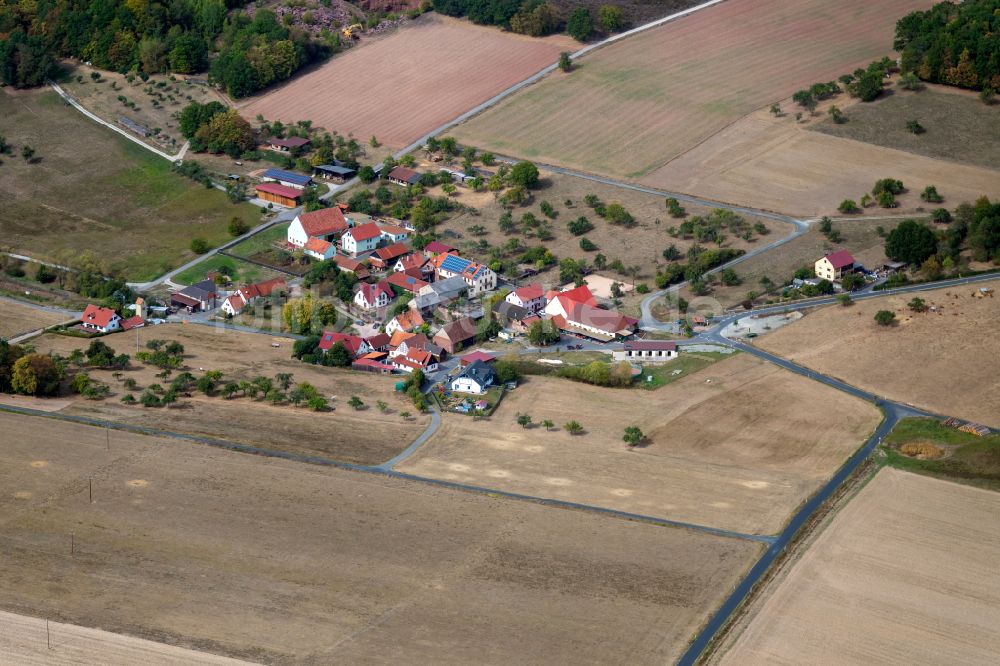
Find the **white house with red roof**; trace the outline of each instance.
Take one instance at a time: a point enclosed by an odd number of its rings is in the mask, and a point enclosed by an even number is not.
[[[403,354],[397,355],[391,358],[390,362],[394,368],[404,372],[411,373],[416,370],[428,371],[432,372],[438,369],[438,363],[432,353],[422,350],[414,348],[410,348]]]
[[[398,259],[410,253],[410,248],[400,241],[384,247],[377,248],[370,257],[370,262],[373,267],[382,270],[388,270],[396,263]]]
[[[410,231],[407,229],[396,225],[388,224],[383,224],[381,227],[381,235],[390,243],[396,243],[404,241],[409,237]]]
[[[547,302],[546,296],[544,291],[540,284],[536,284],[527,285],[514,290],[506,296],[505,300],[509,303],[516,305],[525,309],[530,313],[535,314],[544,310]]]
[[[380,228],[373,222],[368,222],[352,228],[345,232],[341,237],[341,247],[345,253],[354,256],[367,252],[373,251],[377,246],[382,237]]]
[[[429,259],[433,259],[439,255],[453,253],[457,252],[457,249],[453,247],[436,240],[428,243],[423,250],[425,256]]]
[[[364,339],[356,335],[324,331],[321,336],[318,348],[325,353],[331,349],[338,343],[342,344],[354,358],[371,352],[372,348]]]
[[[409,332],[423,325],[425,321],[418,310],[407,310],[394,316],[386,325],[385,330],[390,336],[394,335],[397,331]]]
[[[619,337],[627,337],[634,332],[637,320],[623,315],[617,312],[598,308],[596,300],[586,285],[562,292],[550,292],[548,296],[549,300],[545,307],[545,312],[559,329],[567,332],[607,342]]]
[[[230,295],[224,300],[221,308],[226,315],[235,316],[240,314],[245,307],[259,298],[269,297],[275,290],[284,289],[286,285],[285,280],[281,277],[245,286]]]
[[[337,248],[335,244],[329,241],[317,237],[313,237],[308,239],[303,247],[304,254],[319,261],[329,260],[335,257],[337,253]]]
[[[854,272],[856,263],[852,255],[847,250],[842,250],[825,256],[816,262],[814,268],[817,277],[831,281],[838,280],[846,273]]]
[[[335,241],[336,237],[350,229],[350,223],[338,206],[297,215],[288,228],[287,235],[287,240],[290,245],[297,247],[304,247],[310,238],[316,238],[330,242]]]
[[[114,310],[92,304],[88,304],[81,316],[81,327],[89,331],[105,333],[119,330],[121,326],[121,318]]]
[[[381,280],[376,283],[362,283],[354,298],[354,303],[362,308],[370,310],[385,307],[394,299],[395,295],[389,283],[385,280]]]

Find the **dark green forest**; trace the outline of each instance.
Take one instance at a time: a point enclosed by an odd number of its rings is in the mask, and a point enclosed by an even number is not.
[[[967,0],[959,4],[947,2],[939,3],[929,10],[914,12],[897,21],[894,48],[901,53],[901,69],[905,72],[914,72],[921,80],[972,89],[1000,90],[1000,0]]]
[[[18,87],[37,86],[54,73],[58,57],[76,57],[103,69],[147,75],[164,72],[188,74],[209,71],[212,80],[220,84],[234,97],[244,97],[275,82],[289,78],[302,66],[330,55],[332,47],[309,39],[308,35],[281,25],[272,11],[258,10],[252,19],[238,10],[245,3],[241,0],[125,0],[39,0],[32,2],[0,1],[0,81]]]

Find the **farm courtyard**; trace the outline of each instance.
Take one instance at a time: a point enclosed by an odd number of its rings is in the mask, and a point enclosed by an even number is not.
[[[825,82],[890,54],[895,21],[909,11],[931,7],[928,0],[854,0],[833,4],[819,0],[731,0],[621,41],[581,58],[577,69],[570,73],[556,72],[453,130],[453,134],[463,143],[506,154],[617,177],[640,178],[743,117],[816,82]]]
[[[325,64],[239,106],[241,112],[248,120],[262,114],[268,121],[292,122],[309,119],[316,126],[366,141],[373,135],[384,145],[399,150],[439,126],[551,64],[556,62],[561,51],[574,49],[572,38],[560,35],[537,39],[434,14],[427,14],[400,29],[339,54]]]
[[[119,382],[109,370],[86,369],[90,376],[109,385],[114,394],[102,400],[87,400],[75,395],[62,412],[189,434],[213,437],[255,446],[306,455],[317,455],[352,463],[377,464],[391,458],[417,437],[427,424],[429,417],[418,415],[404,419],[399,412],[414,410],[408,398],[394,391],[395,378],[303,364],[291,358],[292,340],[275,338],[280,347],[274,348],[270,336],[199,325],[170,324],[137,329],[141,349],[151,339],[180,342],[185,347],[184,364],[195,377],[201,377],[202,369],[223,371],[223,381],[253,380],[257,375],[272,378],[278,373],[292,373],[294,382],[310,382],[329,401],[333,411],[316,413],[302,407],[269,404],[260,399],[208,397],[196,391],[173,407],[146,408],[140,405],[124,405],[119,401],[124,394],[132,393],[137,400],[144,389],[153,384],[169,385],[171,379],[156,378],[159,369],[134,360]],[[66,356],[74,349],[87,348],[88,340],[46,333],[33,341],[40,352],[54,351]],[[135,355],[137,333],[128,331],[99,338],[120,353]],[[365,409],[355,410],[346,403],[355,394],[367,404]],[[139,384],[136,390],[127,390],[121,382],[130,378]],[[375,406],[379,399],[387,403],[387,413],[381,413]]]
[[[34,148],[37,161],[31,164],[19,157],[4,157],[0,177],[0,237],[2,244],[29,256],[58,263],[68,263],[82,253],[89,253],[110,270],[120,270],[128,280],[146,281],[195,257],[189,248],[192,238],[201,237],[214,246],[228,240],[227,222],[236,215],[252,226],[260,222],[260,210],[245,202],[234,206],[221,191],[209,189],[171,171],[170,163],[85,117],[50,90],[14,92],[5,87],[0,92],[0,131],[18,152],[25,144]]]
[[[755,344],[769,351],[882,396],[941,414],[980,422],[992,426],[1000,426],[1000,376],[996,373],[1000,341],[994,331],[1000,310],[1000,300],[996,294],[1000,281],[982,283],[860,301],[849,307],[832,306],[809,312],[799,321],[759,338]],[[893,310],[899,323],[889,327],[880,327],[873,319],[878,310]],[[921,313],[912,312],[906,304],[916,295],[938,310]],[[993,288],[993,295],[982,295],[980,287]]]
[[[779,531],[793,510],[839,467],[867,438],[881,420],[878,411],[866,403],[741,353],[653,391],[601,388],[554,378],[531,376],[508,395],[491,419],[477,422],[466,416],[444,415],[441,430],[399,469],[413,474],[604,507],[746,533],[771,534]],[[631,451],[621,439],[625,427],[639,424],[649,441]],[[579,420],[586,433],[575,437],[564,431],[550,432],[540,424],[548,418],[558,427],[570,420]],[[518,412],[532,415],[536,425],[524,429],[515,422]]]
[[[551,663],[606,664],[627,653],[630,664],[659,664],[676,661],[691,637],[760,554],[762,546],[752,542],[437,488],[424,484],[236,453],[174,440],[110,432],[110,446],[103,429],[0,412],[5,445],[0,450],[0,550],[0,579],[4,580],[3,609],[263,663]],[[88,501],[88,479],[93,479],[93,502]]]
[[[747,612],[747,618],[720,646],[711,663],[730,665],[785,664],[866,664],[885,661],[918,665],[995,663],[1000,644],[995,628],[1000,622],[1000,579],[995,574],[1000,548],[1000,497],[998,493],[884,468],[832,518],[797,561],[789,562]]]

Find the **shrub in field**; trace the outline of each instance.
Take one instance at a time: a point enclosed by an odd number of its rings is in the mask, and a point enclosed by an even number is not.
[[[892,325],[896,321],[896,316],[894,312],[887,310],[879,310],[874,317],[875,321],[881,326],[887,327]]]

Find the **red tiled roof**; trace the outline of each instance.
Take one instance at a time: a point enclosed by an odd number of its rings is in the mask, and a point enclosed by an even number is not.
[[[404,331],[397,330],[392,336],[389,343],[391,348],[397,348],[403,342],[415,337],[416,334]]]
[[[451,322],[442,327],[434,336],[436,339],[439,335],[453,343],[461,342],[475,337],[477,333],[477,327],[474,321],[470,317],[466,317],[461,319]]]
[[[369,222],[347,231],[345,235],[349,235],[357,242],[368,240],[375,238],[380,237],[381,231],[377,224]]]
[[[403,272],[394,272],[385,281],[400,288],[415,294],[420,289],[430,283],[423,280]]]
[[[477,350],[461,357],[460,361],[461,365],[467,365],[477,361],[481,361],[485,363],[489,363],[496,360],[496,356],[487,352]]]
[[[377,349],[388,345],[391,339],[390,335],[385,333],[381,333],[369,337],[364,340],[374,349]]]
[[[411,254],[402,257],[398,260],[396,270],[398,271],[407,272],[411,270],[419,271],[428,261],[422,254]]]
[[[283,278],[277,277],[249,286],[254,287],[258,290],[260,296],[265,297],[270,296],[275,289],[281,289],[286,286],[286,282]]]
[[[262,183],[255,186],[256,192],[263,192],[296,200],[301,197],[303,191],[290,187],[274,183]]]
[[[320,238],[310,237],[304,245],[303,249],[323,255],[332,247],[331,243]]]
[[[375,255],[380,259],[387,262],[402,256],[410,252],[410,249],[403,243],[398,242],[386,247],[380,248],[375,251]]]
[[[567,291],[559,292],[559,296],[565,297],[574,302],[590,306],[596,306],[596,300],[587,285],[581,285],[581,286]]]
[[[425,246],[424,251],[436,254],[447,254],[456,250],[452,247],[438,241],[432,241]]]
[[[307,236],[322,236],[345,231],[350,227],[342,211],[337,206],[300,214],[298,218]]]
[[[409,330],[422,325],[424,321],[418,310],[408,310],[397,314],[395,317],[397,324],[405,330]]]
[[[364,294],[365,301],[369,303],[374,303],[378,298],[380,294],[385,293],[390,300],[396,296],[386,280],[381,280],[374,284],[366,283],[362,284],[359,292]]]
[[[540,284],[533,284],[518,288],[514,292],[521,301],[526,302],[540,298],[545,294]]]
[[[842,250],[837,252],[830,254],[825,257],[832,265],[835,270],[837,270],[855,263],[853,256],[846,250]]]
[[[122,329],[126,331],[145,326],[145,323],[142,317],[137,315],[121,321],[121,325]]]
[[[577,323],[587,325],[609,333],[616,333],[627,330],[632,326],[628,318],[615,311],[604,310],[587,305],[583,303],[575,302],[568,303],[562,302],[567,313],[566,320],[570,323]]]
[[[401,166],[397,166],[390,171],[389,178],[408,182],[415,176],[421,175],[417,171]]]
[[[356,335],[345,334],[333,332],[324,331],[318,346],[322,351],[327,351],[333,347],[338,342],[342,344],[352,355],[356,356],[360,351],[364,342],[362,338]]]
[[[349,257],[338,255],[333,258],[334,263],[336,263],[338,267],[344,270],[355,272],[364,267],[363,262]]]
[[[88,304],[81,317],[83,323],[103,328],[107,326],[116,315],[115,311],[108,308],[102,307],[92,304]]]

